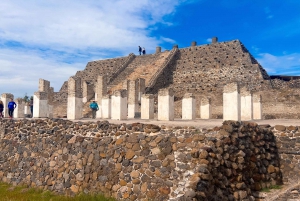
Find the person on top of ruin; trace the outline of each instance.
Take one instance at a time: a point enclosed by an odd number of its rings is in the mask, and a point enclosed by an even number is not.
[[[0,99],[0,119],[4,117],[3,114],[4,106],[2,101]]]
[[[144,47],[142,49],[142,54],[145,55],[146,53],[146,51]]]
[[[8,113],[11,120],[13,118],[13,114],[14,110],[17,106],[17,105],[13,100],[13,98],[11,98],[9,103],[8,104]]]
[[[137,51],[139,51],[139,55],[141,55],[142,51],[142,48],[139,46],[138,45],[139,50]]]
[[[96,113],[99,109],[98,104],[94,101],[96,100],[92,100],[92,104],[91,102],[89,106],[91,108],[92,112],[92,118],[95,119],[96,117]]]

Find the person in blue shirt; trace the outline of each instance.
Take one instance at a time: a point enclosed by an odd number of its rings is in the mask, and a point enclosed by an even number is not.
[[[92,103],[91,102],[89,107],[91,108],[92,112],[92,118],[95,119],[96,118],[96,114],[97,110],[99,110],[98,104],[94,101],[96,100],[93,100]]]
[[[17,105],[13,100],[13,98],[11,98],[9,103],[8,104],[8,113],[11,120],[13,118],[13,114],[14,110],[17,106]]]

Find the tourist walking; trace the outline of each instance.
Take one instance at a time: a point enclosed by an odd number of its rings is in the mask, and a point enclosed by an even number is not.
[[[144,47],[142,49],[142,54],[145,55],[146,53],[146,51]]]
[[[4,106],[2,101],[0,99],[0,119],[4,117],[3,114]]]
[[[139,50],[137,51],[139,51],[139,55],[141,55],[142,51],[142,48],[139,46],[138,45]]]
[[[29,103],[31,114],[31,118],[33,118],[33,98],[32,96]]]
[[[94,99],[91,104],[90,102],[90,106],[89,107],[91,108],[92,112],[92,118],[95,119],[96,117],[96,113],[99,109],[98,105],[95,101]]]
[[[8,113],[11,120],[13,118],[13,114],[14,110],[17,106],[17,105],[13,100],[13,98],[11,98],[9,103],[8,104]]]

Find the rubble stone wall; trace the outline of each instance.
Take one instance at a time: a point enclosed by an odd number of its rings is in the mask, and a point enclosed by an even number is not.
[[[284,135],[297,134],[298,127],[281,129],[263,126],[259,126],[255,123],[224,121],[223,126],[210,129],[199,129],[192,127],[170,127],[136,123],[115,125],[106,121],[90,122],[75,122],[59,119],[38,119],[36,120],[21,120],[15,121],[1,120],[0,125],[0,179],[5,182],[34,186],[64,194],[72,195],[81,192],[103,192],[107,195],[120,199],[142,200],[233,200],[254,199],[253,195],[256,190],[282,183],[282,170],[284,178],[293,177],[286,164],[291,168],[293,164],[295,172],[298,161],[295,157],[288,158],[279,153],[277,146],[281,146],[290,149],[295,147],[285,145]],[[277,143],[273,130],[283,138]],[[296,146],[299,141],[295,140]]]

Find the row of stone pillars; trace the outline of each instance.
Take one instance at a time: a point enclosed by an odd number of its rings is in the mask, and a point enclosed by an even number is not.
[[[254,94],[245,87],[240,88],[238,84],[236,83],[229,83],[231,84],[227,84],[224,88],[223,95],[223,120],[247,121],[250,120],[254,119],[258,120],[262,119],[262,104],[261,95],[259,94]]]
[[[107,93],[107,76],[98,76],[95,88],[95,99],[100,109],[97,113],[97,118],[108,118],[122,120],[129,118],[136,118],[140,113],[141,119],[154,119],[154,96],[151,94],[144,94],[145,90],[145,80],[141,78],[134,80],[125,80],[123,84],[123,89],[115,91],[110,97]],[[87,93],[82,96],[80,87],[81,85],[81,79],[76,77],[71,77],[68,82],[68,100],[67,119],[80,119],[82,116],[82,103],[86,101]],[[157,116],[158,120],[174,120],[174,93],[172,89],[161,89],[158,93],[158,112]],[[196,115],[195,104],[195,97],[189,93],[184,96],[182,103],[182,118],[188,120],[195,119]],[[200,117],[203,119],[207,119],[211,118],[211,110],[210,99],[204,97],[201,101],[201,113]],[[87,89],[83,89],[83,91],[88,91]],[[141,108],[139,112],[139,104]]]
[[[46,80],[40,79],[39,82],[39,87],[38,91],[34,93],[33,100],[33,117],[38,118],[42,117],[40,118],[52,117],[53,115],[53,107],[52,103],[54,91],[53,87],[50,87],[50,82]],[[14,100],[16,102],[17,106],[14,111],[14,117],[17,118],[22,118],[26,116],[24,115],[31,115],[30,107],[28,106],[22,98],[16,98],[18,99]],[[8,117],[8,110],[7,106],[10,99],[14,99],[14,95],[10,93],[4,93],[0,95],[4,105],[4,112],[3,110],[4,117]]]
[[[111,97],[107,93],[107,80],[106,76],[98,76],[95,97],[100,109],[97,113],[97,118],[108,118],[120,120],[137,117],[139,103],[141,106],[140,110],[141,119],[154,119],[154,96],[151,94],[143,94],[145,91],[145,80],[140,78],[136,80],[125,80],[123,84],[123,89],[115,91]],[[257,94],[253,94],[244,87],[240,90],[237,83],[230,83],[224,87],[223,96],[223,120],[237,120],[235,121],[258,119],[262,119],[262,113],[261,96]],[[82,116],[82,105],[83,99],[81,95],[81,83],[80,78],[70,77],[68,84],[68,119],[80,119]],[[172,89],[161,89],[158,93],[158,105],[157,120],[174,120],[174,93]],[[195,95],[188,93],[183,97],[182,104],[182,119],[188,120],[192,120],[196,118],[196,110]],[[211,100],[208,98],[201,98],[200,115],[200,119],[211,119]]]

